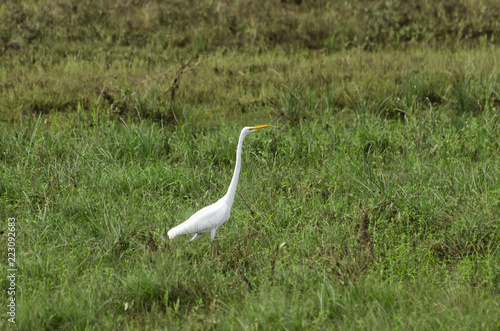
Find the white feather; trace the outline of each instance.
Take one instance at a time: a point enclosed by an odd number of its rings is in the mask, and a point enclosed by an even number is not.
[[[168,231],[169,240],[184,234],[200,234],[210,232],[212,229],[217,228],[228,220],[230,216],[230,206],[226,203],[226,196],[213,204],[205,207],[194,214],[186,221]]]
[[[237,148],[236,157],[236,163],[233,176],[228,190],[225,196],[213,204],[203,208],[194,214],[186,221],[168,231],[169,238],[172,239],[179,235],[188,234],[194,234],[194,237],[190,240],[192,241],[196,239],[204,233],[211,232],[211,240],[213,241],[217,229],[229,219],[232,205],[233,204],[239,177],[241,166],[241,156],[243,140],[248,134],[255,131],[270,126],[268,125],[262,125],[264,126],[248,127],[243,128],[240,135]]]

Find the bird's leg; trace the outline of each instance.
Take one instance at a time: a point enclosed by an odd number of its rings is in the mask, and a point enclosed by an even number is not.
[[[215,228],[211,230],[211,246],[212,254],[217,253],[218,246],[218,242],[214,242],[215,235],[216,231],[217,228]]]
[[[190,243],[202,236],[204,233],[196,233],[193,237],[189,242]]]

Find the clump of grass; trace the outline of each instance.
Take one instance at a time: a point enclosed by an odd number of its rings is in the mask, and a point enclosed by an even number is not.
[[[280,105],[277,111],[276,117],[280,117],[284,125],[285,124],[290,123],[291,125],[295,125],[315,115],[315,111],[319,108],[319,102],[316,97],[316,92],[303,86],[298,86],[296,87],[287,88],[280,94]]]
[[[492,96],[492,92],[488,87],[489,84],[482,78],[477,78],[471,77],[470,73],[466,73],[462,72],[457,72],[453,75],[452,84],[454,100],[453,105],[457,112],[461,114],[469,112],[476,113],[482,110],[482,108],[486,100],[491,100]]]

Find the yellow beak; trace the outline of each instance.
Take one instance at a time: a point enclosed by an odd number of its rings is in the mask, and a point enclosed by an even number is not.
[[[251,129],[256,130],[257,130],[271,126],[269,125],[259,125],[261,126],[256,126],[251,128]]]

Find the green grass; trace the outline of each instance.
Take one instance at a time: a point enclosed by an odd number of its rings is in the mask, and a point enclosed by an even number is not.
[[[498,6],[495,1],[443,1],[404,5],[394,2],[257,1],[144,2],[77,1],[64,4],[48,0],[37,2],[18,1],[0,6],[0,218],[5,221],[0,236],[7,243],[7,218],[16,217],[17,325],[19,330],[296,329],[453,329],[497,329],[500,321],[500,86]],[[213,245],[206,236],[187,246],[188,236],[168,240],[167,231],[224,194],[232,177],[238,134],[243,126],[272,124],[245,139],[239,187],[230,220],[219,229]],[[7,289],[7,245],[2,250],[0,288]],[[5,315],[0,321],[0,330],[11,326]],[[0,301],[6,303],[9,295],[3,290]]]
[[[153,1],[139,0],[130,2],[105,0],[70,0],[63,3],[53,0],[35,1],[20,0],[3,4],[0,8],[0,48],[4,52],[16,51],[34,44],[42,48],[49,47],[59,56],[77,56],[92,61],[95,54],[111,50],[111,56],[130,60],[131,53],[121,51],[130,47],[134,48],[133,56],[141,54],[154,62],[154,57],[146,54],[152,50],[168,56],[181,56],[187,52],[196,53],[211,52],[222,49],[236,49],[244,51],[259,52],[276,47],[291,51],[303,48],[335,52],[356,48],[372,51],[385,48],[410,49],[417,43],[436,47],[453,47],[470,46],[500,42],[500,7],[496,0],[447,0],[435,1],[423,0],[416,3],[402,3],[398,1],[372,1],[362,0],[347,2],[316,0],[292,0],[274,1],[258,0],[250,2],[232,1]]]
[[[59,124],[33,116],[23,127],[3,130],[2,147],[1,218],[18,218],[18,322],[21,329],[76,329],[181,327],[186,328],[376,328],[494,328],[500,321],[500,308],[498,304],[500,183],[498,110],[487,109],[478,117],[471,115],[450,116],[449,111],[428,107],[403,122],[364,113],[345,122],[341,113],[321,112],[315,119],[284,126],[268,118],[273,128],[248,136],[244,146],[242,174],[231,219],[218,232],[214,246],[205,238],[186,246],[187,236],[168,241],[165,231],[224,194],[231,177],[239,125],[226,123],[215,129],[197,129],[188,123],[172,129],[158,124],[108,121],[73,125]]]

